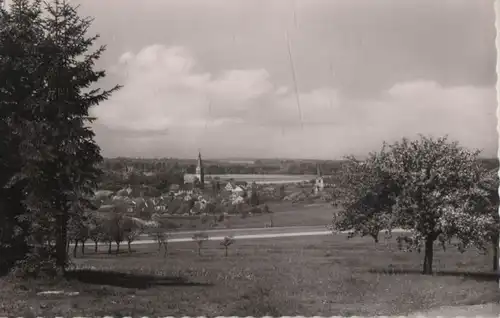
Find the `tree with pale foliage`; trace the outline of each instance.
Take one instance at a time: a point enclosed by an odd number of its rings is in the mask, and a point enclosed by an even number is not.
[[[352,235],[371,235],[377,242],[379,231],[386,230],[389,237],[393,228],[399,228],[409,231],[396,237],[401,247],[409,251],[424,251],[423,274],[432,274],[433,266],[434,245],[437,241],[444,247],[455,237],[460,252],[473,245],[484,250],[491,240],[489,234],[497,228],[498,222],[490,210],[483,208],[487,205],[489,193],[480,186],[485,172],[478,161],[478,151],[470,151],[462,147],[456,142],[450,142],[447,137],[435,139],[421,135],[419,140],[404,139],[391,145],[384,144],[380,152],[371,154],[366,160],[360,161],[350,158],[343,168],[341,188],[336,195],[336,204],[343,208],[336,216],[333,223],[334,230],[350,230]]]
[[[116,254],[119,254],[120,244],[126,239],[124,228],[122,225],[124,221],[124,216],[116,212],[112,212],[111,214],[102,220],[102,228],[105,242],[108,243],[108,254],[112,254],[111,253],[112,242],[116,244]]]
[[[146,222],[140,219],[133,217],[123,216],[120,223],[121,229],[123,233],[125,241],[127,242],[128,252],[131,253],[132,251],[131,246],[132,242],[136,240],[143,233],[147,226]]]
[[[170,221],[166,220],[162,220],[159,214],[155,213],[152,217],[152,219],[149,223],[149,234],[154,238],[158,245],[158,251],[159,253],[163,247],[164,252],[163,256],[166,257],[168,254],[168,246],[169,240],[173,234],[171,232],[178,229],[178,225]]]
[[[334,195],[333,206],[341,208],[334,215],[333,226],[332,230],[339,231],[348,231],[348,238],[358,235],[363,236],[371,236],[377,244],[379,240],[379,235],[381,231],[387,228],[387,224],[391,217],[391,208],[392,202],[390,196],[391,185],[381,169],[377,169],[377,162],[380,154],[371,153],[366,160],[361,161],[351,156],[347,157],[345,162],[341,171],[342,185],[334,191]]]
[[[484,171],[481,181],[479,185],[487,194],[482,202],[484,211],[492,216],[494,220],[487,232],[488,237],[492,245],[492,270],[497,271],[499,267],[499,229],[500,225],[499,216],[499,190],[500,184],[498,168]]]

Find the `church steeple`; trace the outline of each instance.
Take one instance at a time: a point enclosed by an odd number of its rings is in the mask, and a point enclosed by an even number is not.
[[[318,164],[316,165],[317,169],[317,177],[321,177],[322,175],[321,168],[320,170],[320,165]]]
[[[198,179],[200,183],[200,186],[203,190],[204,186],[204,172],[202,159],[200,150],[198,156],[198,161],[196,169],[196,176]]]

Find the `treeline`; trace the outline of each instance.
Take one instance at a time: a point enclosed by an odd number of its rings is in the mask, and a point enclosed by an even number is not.
[[[480,161],[480,162],[483,167],[488,170],[498,169],[499,167],[499,162],[498,158],[482,158],[478,160]]]
[[[219,161],[208,160],[204,162],[205,175],[216,174],[279,174],[302,175],[316,175],[318,165],[323,175],[333,175],[338,173],[345,160],[315,161],[287,160],[257,160],[252,164],[247,163],[243,164],[230,163]],[[113,171],[124,171],[130,168],[138,171],[177,173],[195,173],[197,164],[196,160],[168,159],[143,159],[121,158],[114,158],[112,159],[104,159],[103,166],[105,169]],[[498,159],[494,158],[488,158],[486,159],[479,159],[482,165],[489,169],[498,168]]]
[[[182,186],[184,183],[184,173],[180,170],[161,171],[151,175],[146,175],[136,172],[131,172],[127,174],[123,174],[108,170],[104,170],[104,172],[101,176],[98,185],[100,189],[115,191],[122,189],[129,186],[133,187],[146,185],[157,190],[157,191],[164,192],[169,190],[170,186],[176,184]]]
[[[222,162],[208,160],[203,162],[206,175],[215,174],[268,174],[315,175],[319,166],[322,174],[328,175],[336,173],[340,168],[343,160],[333,161],[329,161],[307,162],[287,160],[279,161],[263,161],[257,160],[253,164],[247,163],[242,164]],[[125,172],[131,170],[146,172],[166,172],[179,171],[192,174],[196,173],[197,160],[155,159],[112,158],[114,159],[104,159],[103,166],[104,169],[117,172],[120,171]]]

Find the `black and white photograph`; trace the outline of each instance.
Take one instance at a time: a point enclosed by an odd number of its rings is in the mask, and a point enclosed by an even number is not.
[[[185,317],[206,316],[261,317],[302,316],[497,317],[500,313],[499,239],[500,235],[497,94],[497,24],[500,28],[500,4],[492,0],[0,0],[0,317]]]

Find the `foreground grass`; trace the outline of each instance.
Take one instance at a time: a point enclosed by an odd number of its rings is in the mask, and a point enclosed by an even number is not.
[[[137,245],[133,254],[124,253],[118,255],[94,254],[89,250],[87,255],[74,260],[77,269],[69,273],[67,281],[48,284],[37,282],[17,282],[6,279],[0,280],[0,315],[37,316],[129,316],[176,316],[223,315],[227,316],[336,315],[384,315],[405,314],[438,306],[477,304],[497,300],[498,287],[493,274],[489,274],[491,258],[472,251],[461,254],[452,249],[437,252],[435,263],[436,276],[423,276],[419,274],[422,255],[399,252],[394,241],[375,244],[368,238],[346,240],[345,236],[320,236],[279,239],[241,240],[231,247],[227,259],[217,242],[205,242],[201,257],[197,255],[195,243],[171,243],[169,256],[165,259],[157,254],[155,245]],[[78,296],[38,296],[37,291],[58,289],[80,292]]]

